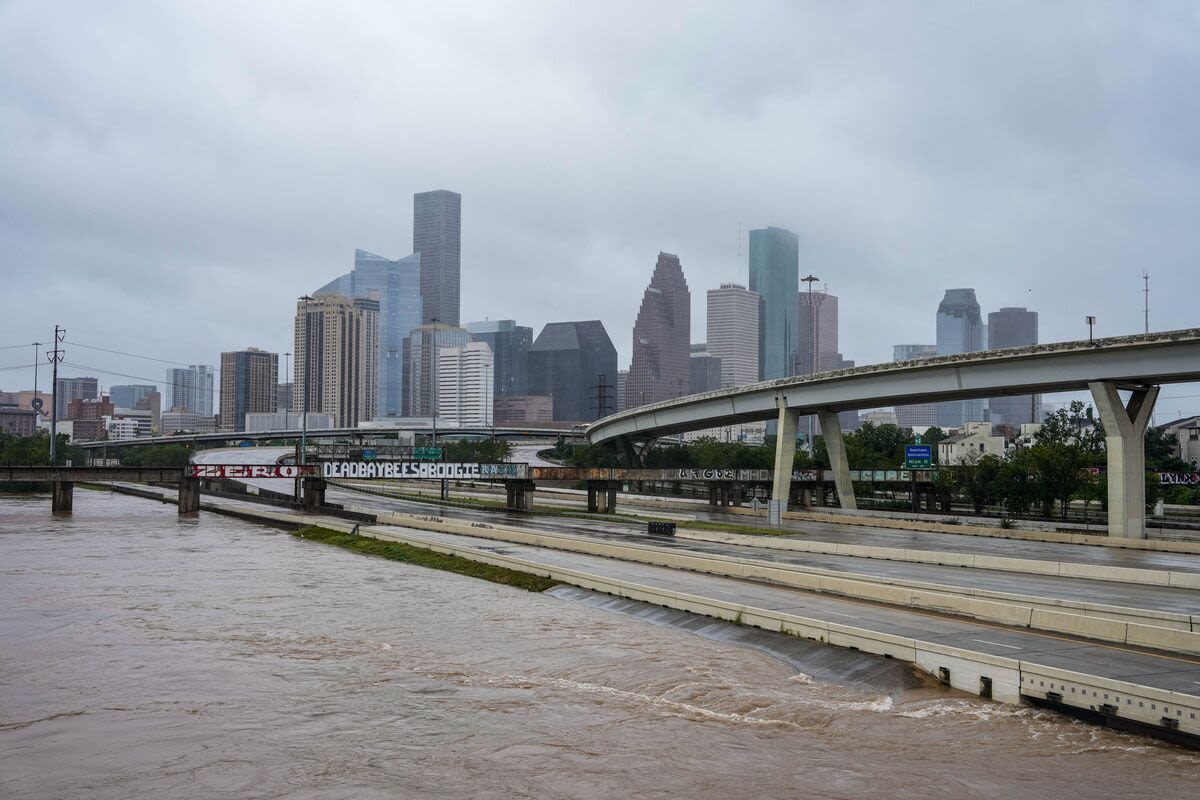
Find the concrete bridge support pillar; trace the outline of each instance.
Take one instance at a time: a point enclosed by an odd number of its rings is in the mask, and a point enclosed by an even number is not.
[[[1144,434],[1159,392],[1159,386],[1141,387],[1132,391],[1128,403],[1122,402],[1116,385],[1108,382],[1092,382],[1089,387],[1105,428],[1107,461],[1109,537],[1145,539],[1145,467]]]
[[[306,477],[302,479],[303,485],[303,507],[306,512],[313,513],[319,512],[321,507],[325,504],[326,490],[326,482],[323,478],[315,477]]]
[[[768,525],[781,525],[783,512],[787,510],[796,446],[796,437],[800,412],[786,407],[780,397],[779,405],[776,448],[772,491],[771,498],[768,502]]]
[[[843,509],[853,510],[857,508],[852,481],[851,481],[843,437],[838,414],[832,411],[820,411],[819,418],[840,504]]]
[[[606,496],[606,513],[612,514],[616,513],[618,488],[617,483],[610,482],[605,492]]]
[[[178,514],[183,515],[194,515],[200,511],[200,479],[194,478],[182,478],[178,485]]]
[[[68,515],[72,514],[73,506],[73,482],[67,481],[55,480],[52,485],[52,513],[55,515]]]
[[[506,489],[506,505],[508,511],[533,511],[533,494],[536,488],[534,483],[527,481],[507,481],[505,485]],[[589,482],[588,496],[590,512],[595,506],[596,499],[593,493],[593,487]]]
[[[589,481],[587,485],[587,509],[588,513],[599,513],[598,489],[596,483]],[[512,505],[511,500],[509,505]]]
[[[728,485],[727,489],[726,502],[726,506],[738,507],[742,507],[742,486],[738,483],[733,483]]]

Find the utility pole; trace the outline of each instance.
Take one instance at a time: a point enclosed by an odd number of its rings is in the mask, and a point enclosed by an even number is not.
[[[48,360],[52,363],[52,383],[54,388],[51,418],[50,447],[50,466],[56,466],[57,412],[58,399],[57,380],[57,367],[65,356],[65,350],[61,350],[59,346],[64,340],[67,331],[56,325],[54,336],[54,350],[47,353]]]
[[[1149,277],[1148,272],[1144,270],[1143,274],[1144,288],[1144,332],[1148,334],[1149,332]]]

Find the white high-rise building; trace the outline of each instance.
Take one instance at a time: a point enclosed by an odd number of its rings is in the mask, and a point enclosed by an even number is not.
[[[451,425],[468,426],[476,425],[485,426],[493,423],[494,371],[494,358],[491,348],[484,342],[471,342],[460,347],[439,348],[437,358],[437,380],[438,418]]]
[[[707,292],[707,350],[709,354],[721,359],[721,387],[726,388],[760,381],[759,364],[760,318],[761,299],[759,294],[733,282]]]

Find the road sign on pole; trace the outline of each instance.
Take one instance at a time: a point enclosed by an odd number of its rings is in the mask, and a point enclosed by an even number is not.
[[[929,469],[932,465],[932,446],[924,444],[905,445],[905,452],[904,456],[905,464],[904,468],[908,470],[923,469]]]

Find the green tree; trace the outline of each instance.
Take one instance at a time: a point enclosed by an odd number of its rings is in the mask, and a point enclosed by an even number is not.
[[[1037,492],[1034,484],[1032,456],[1029,450],[1023,448],[1010,451],[1003,461],[997,479],[997,492],[1007,513],[1013,516],[1021,516],[1027,514],[1036,498]]]
[[[960,487],[965,497],[972,503],[975,513],[982,513],[985,507],[994,504],[1000,500],[1000,479],[1004,464],[1001,458],[993,454],[981,455],[972,452],[968,457],[964,457],[964,465],[958,470]]]
[[[922,443],[930,445],[932,451],[933,463],[938,463],[938,444],[949,436],[943,429],[937,426],[930,426],[922,436]]]

